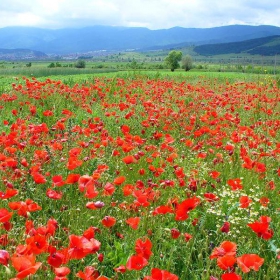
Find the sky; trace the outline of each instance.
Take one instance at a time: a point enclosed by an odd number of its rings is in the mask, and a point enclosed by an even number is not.
[[[0,27],[15,26],[27,26],[56,29],[62,28],[73,27],[77,28],[98,25],[124,26],[131,27],[146,27],[150,29],[168,29],[176,26],[187,27],[205,28],[237,24],[246,25],[269,25],[280,26],[280,0],[232,0],[228,1],[224,0],[0,0]]]

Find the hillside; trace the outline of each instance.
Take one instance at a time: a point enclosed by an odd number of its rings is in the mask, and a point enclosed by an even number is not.
[[[194,47],[194,51],[200,55],[206,56],[210,56],[226,54],[234,53],[237,54],[242,53],[246,53],[254,55],[260,55],[269,56],[273,55],[280,54],[280,36],[271,36],[237,42],[217,44],[207,44]]]
[[[98,50],[121,51],[131,49],[137,50],[145,48],[157,48],[175,44],[199,45],[208,44],[234,42],[276,35],[280,35],[280,27],[270,26],[233,25],[211,28],[189,28],[175,27],[170,29],[152,30],[146,28],[136,27],[128,27],[96,26],[76,29],[72,28],[52,30],[53,29],[47,29],[20,27],[12,27],[0,28],[0,47],[7,49],[31,49],[40,51],[49,54],[58,54],[81,53]]]
[[[20,60],[24,59],[29,60],[43,59],[48,57],[45,53],[38,51],[31,50],[27,49],[1,49],[0,47],[0,59],[5,60],[15,60],[20,59]]]

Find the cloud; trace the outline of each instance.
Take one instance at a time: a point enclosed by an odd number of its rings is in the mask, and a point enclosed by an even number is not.
[[[1,1],[0,6],[0,27],[11,26],[31,26],[55,28],[70,27],[77,27],[97,25],[134,26],[140,26],[155,29],[170,28],[175,26],[190,27],[210,27],[234,24],[246,24],[257,25],[266,24],[280,26],[280,5],[278,0],[259,1],[245,0],[226,1],[216,0],[193,0],[191,1],[181,0],[77,0],[9,0],[9,5],[5,4]]]

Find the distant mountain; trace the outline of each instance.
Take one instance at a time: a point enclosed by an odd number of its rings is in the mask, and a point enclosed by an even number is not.
[[[236,53],[236,54],[241,53],[256,54],[260,55],[269,56],[280,54],[280,36],[270,36],[266,37],[248,40],[243,41],[239,42],[228,43],[216,44],[209,44],[197,46],[194,49],[195,52],[201,55],[205,56],[209,56],[225,54]]]
[[[166,45],[179,44],[197,45],[219,43],[235,42],[244,40],[276,35],[280,35],[280,27],[270,26],[231,25],[227,26],[211,28],[189,28],[175,27],[170,29],[150,30],[146,28],[136,27],[125,27],[97,26],[73,29],[75,28],[59,29],[55,30],[26,27],[8,27],[0,29],[0,48],[11,49],[21,48],[37,50],[49,54],[58,54],[81,53],[98,50],[119,51],[130,49],[158,48]]]
[[[24,59],[28,60],[39,59],[44,59],[48,57],[45,53],[38,51],[31,50],[27,49],[1,49],[0,47],[0,59],[5,60],[9,60]]]

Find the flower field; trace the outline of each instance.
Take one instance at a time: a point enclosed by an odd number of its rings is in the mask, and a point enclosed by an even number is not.
[[[41,81],[25,78],[15,81],[11,90],[0,94],[0,279],[82,279],[91,280],[98,279],[191,280],[280,279],[280,91],[273,79],[265,83],[253,82],[219,82],[212,79],[201,79],[194,82],[172,79],[150,79],[146,77],[109,78],[99,77],[71,86],[59,81],[48,79]]]

